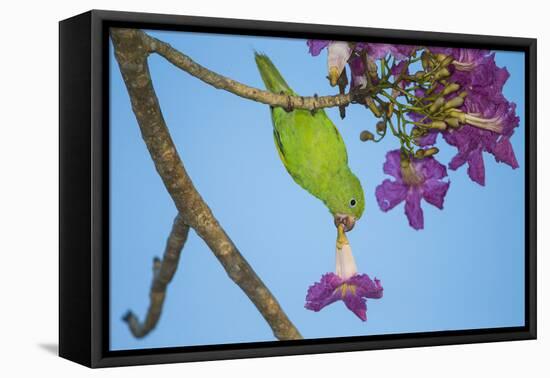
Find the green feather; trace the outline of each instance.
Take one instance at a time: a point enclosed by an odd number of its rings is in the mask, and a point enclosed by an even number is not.
[[[275,146],[286,169],[296,183],[313,195],[323,201],[332,214],[346,214],[351,215],[358,219],[363,214],[365,204],[363,190],[358,179],[351,171],[348,165],[348,157],[346,147],[340,134],[335,126],[323,110],[318,110],[313,114],[306,110],[296,110],[289,112],[279,107],[271,108]],[[289,86],[275,66],[266,55],[255,53],[255,59],[266,89],[274,93],[281,93],[297,95]]]

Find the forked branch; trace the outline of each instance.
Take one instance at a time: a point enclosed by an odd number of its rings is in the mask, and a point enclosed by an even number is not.
[[[112,28],[111,34],[117,59],[143,139],[148,149],[157,171],[176,206],[184,223],[195,230],[198,235],[203,239],[220,262],[228,275],[244,292],[253,303],[272,329],[275,337],[281,340],[301,339],[300,333],[288,318],[276,299],[241,254],[233,242],[228,236],[194,186],[184,167],[183,163],[177,151],[161,112],[160,105],[152,84],[147,61],[148,54],[152,51],[150,45],[144,43],[144,33],[134,29],[118,29]]]

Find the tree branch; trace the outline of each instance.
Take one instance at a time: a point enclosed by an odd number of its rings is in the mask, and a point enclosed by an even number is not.
[[[197,63],[188,56],[173,48],[169,44],[148,35],[144,31],[138,30],[135,38],[141,38],[143,47],[149,53],[157,53],[162,56],[174,65],[215,88],[225,90],[244,98],[252,100],[275,107],[281,107],[289,110],[298,109],[303,109],[313,111],[324,108],[333,107],[344,107],[351,103],[354,99],[352,93],[329,96],[314,96],[310,97],[294,96],[283,94],[278,94],[245,85],[241,83],[216,73],[204,67]]]
[[[210,209],[195,188],[185,169],[171,137],[161,111],[157,96],[153,88],[146,57],[151,51],[151,46],[144,43],[144,33],[138,30],[111,28],[111,35],[117,60],[132,103],[132,107],[145,142],[156,168],[177,208],[184,223],[192,227],[206,243],[225,269],[229,277],[240,287],[253,303],[272,329],[275,337],[281,340],[300,339],[301,335],[285,314],[279,303],[245,259],[220,225]]]
[[[164,254],[162,260],[155,258],[153,262],[153,279],[150,294],[150,304],[144,322],[140,322],[138,318],[130,311],[124,316],[123,320],[127,322],[132,334],[137,338],[141,338],[145,336],[154,329],[157,324],[160,317],[166,295],[167,287],[176,272],[181,253],[187,239],[189,228],[183,220],[183,217],[178,214],[175,218],[171,232],[168,238]]]
[[[142,44],[147,54],[156,53],[162,56],[174,65],[213,87],[227,91],[243,98],[248,99],[275,107],[281,107],[289,111],[296,109],[302,109],[312,111],[324,108],[339,107],[341,119],[345,118],[345,109],[350,103],[367,104],[376,94],[381,92],[386,87],[380,87],[370,84],[365,88],[354,88],[348,93],[344,93],[347,84],[339,83],[340,95],[324,96],[316,96],[308,97],[274,93],[249,86],[214,72],[199,64],[188,56],[175,49],[169,44],[153,37],[138,29],[136,38],[142,38]],[[469,122],[470,126],[486,130],[484,126]],[[391,87],[395,87],[403,78],[399,77]],[[367,63],[368,68],[371,72],[371,62]],[[370,75],[367,75],[367,80],[371,81]],[[344,74],[340,77],[347,78]],[[376,117],[376,111],[372,112]]]

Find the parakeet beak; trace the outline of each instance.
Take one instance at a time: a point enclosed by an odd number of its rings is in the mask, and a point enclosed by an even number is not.
[[[335,214],[334,219],[334,223],[337,228],[339,225],[343,225],[345,233],[346,232],[348,232],[352,230],[354,226],[356,221],[355,217],[352,216],[347,214]]]

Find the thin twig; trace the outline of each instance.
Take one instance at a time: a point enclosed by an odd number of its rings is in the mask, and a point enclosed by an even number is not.
[[[150,291],[150,304],[144,321],[142,323],[131,310],[123,318],[128,324],[130,330],[136,338],[142,338],[151,332],[156,326],[160,317],[166,296],[167,287],[176,272],[181,253],[187,239],[189,228],[185,223],[182,216],[178,214],[175,218],[170,235],[167,240],[165,251],[162,260],[155,258],[153,262],[153,278]]]
[[[140,128],[142,135],[156,168],[177,208],[185,224],[193,228],[206,243],[222,265],[228,275],[244,292],[253,303],[272,329],[275,337],[281,340],[296,339],[302,338],[299,332],[289,319],[276,299],[241,254],[231,239],[230,239],[196,189],[186,171],[170,135],[168,128],[162,115],[158,99],[152,85],[147,59],[151,47],[144,44],[144,33],[138,30],[112,28],[111,33],[117,61],[129,94],[133,110]]]

